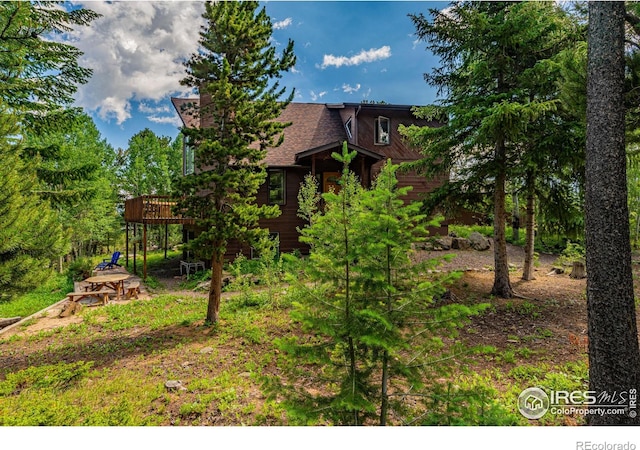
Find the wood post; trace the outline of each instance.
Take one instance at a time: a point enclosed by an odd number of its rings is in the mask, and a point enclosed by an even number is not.
[[[133,247],[133,270],[134,274],[137,274],[137,260],[136,256],[137,250],[137,242],[136,238],[137,230],[137,223],[134,223],[133,234],[133,242],[134,240]]]
[[[143,280],[147,281],[146,280],[147,274],[147,225],[145,222],[143,225]]]
[[[165,222],[165,236],[164,255],[164,259],[167,259],[168,243],[168,222]]]
[[[127,269],[129,266],[129,224],[127,221],[125,225],[126,231],[126,253],[125,262]]]

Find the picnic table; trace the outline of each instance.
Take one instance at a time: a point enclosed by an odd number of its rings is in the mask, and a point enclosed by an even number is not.
[[[87,291],[100,291],[106,289],[111,289],[115,291],[116,295],[116,300],[120,300],[121,294],[124,294],[124,280],[128,279],[131,276],[128,274],[110,274],[106,275],[93,276],[83,280],[91,284],[87,287]]]

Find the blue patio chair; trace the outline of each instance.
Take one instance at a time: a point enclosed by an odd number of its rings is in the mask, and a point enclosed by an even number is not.
[[[116,251],[112,254],[111,260],[105,259],[94,268],[97,270],[101,270],[110,269],[116,266],[120,267],[120,264],[118,264],[118,261],[120,257],[121,253]]]

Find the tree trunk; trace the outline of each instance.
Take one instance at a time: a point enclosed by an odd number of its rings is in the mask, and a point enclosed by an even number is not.
[[[605,392],[611,395],[623,393],[628,397],[631,390],[640,390],[640,362],[632,275],[626,178],[624,86],[624,32],[625,4],[621,2],[589,2],[587,98],[587,122],[585,214],[586,236],[587,300],[589,351],[589,389],[599,395]],[[640,424],[640,417],[636,417],[636,409],[622,415],[588,415],[589,425]]]
[[[585,264],[580,261],[574,261],[572,264],[572,270],[569,276],[573,279],[582,279],[586,278]]]
[[[527,181],[526,179],[527,191],[526,218],[525,247],[525,255],[522,279],[526,281],[534,280],[534,271],[533,267],[534,257],[535,231],[535,174],[530,169],[527,173]]]
[[[520,229],[520,218],[518,193],[514,190],[512,194],[513,208],[512,233],[512,240],[515,245],[519,241],[520,235],[519,231]]]
[[[223,270],[225,246],[220,242],[215,242],[213,245],[213,255],[211,261],[212,277],[210,287],[207,313],[206,320],[209,324],[213,324],[217,323],[219,316],[219,312],[221,300],[222,286],[222,274]]]
[[[511,298],[513,295],[513,290],[510,283],[506,243],[506,228],[505,224],[506,214],[505,200],[506,158],[506,152],[503,139],[499,139],[496,145],[495,156],[497,169],[494,196],[494,260],[495,264],[494,277],[494,282],[491,294],[504,298]]]

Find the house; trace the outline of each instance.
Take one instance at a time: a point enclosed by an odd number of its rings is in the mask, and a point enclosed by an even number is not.
[[[386,160],[390,159],[396,164],[407,161],[413,161],[422,157],[418,152],[406,146],[397,130],[399,125],[439,125],[413,117],[410,106],[385,104],[353,103],[323,104],[319,103],[290,103],[277,120],[292,123],[284,131],[284,141],[280,146],[268,149],[265,161],[267,168],[267,180],[257,194],[258,204],[280,204],[281,215],[276,219],[263,220],[260,224],[279,237],[280,251],[289,252],[297,249],[304,252],[308,249],[305,244],[299,243],[297,228],[306,224],[298,215],[298,190],[306,174],[310,173],[317,177],[322,192],[326,192],[336,186],[342,168],[340,163],[331,157],[332,152],[341,152],[343,141],[347,142],[350,150],[358,153],[350,167],[365,186],[369,186]],[[428,180],[423,176],[410,173],[399,175],[399,186],[414,186],[407,200],[415,200],[444,182],[444,177]],[[186,127],[200,126],[199,120],[189,113],[198,100],[173,98],[172,102]],[[193,151],[186,146],[183,153],[183,171],[185,175],[194,172],[195,166]],[[241,249],[237,244],[230,243],[227,254],[230,258]],[[184,226],[193,237],[193,224]],[[446,234],[446,226],[432,231]],[[243,252],[246,256],[249,249],[244,248]]]

